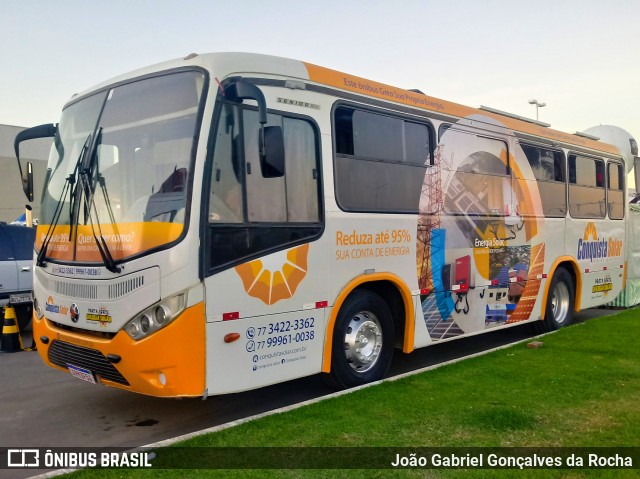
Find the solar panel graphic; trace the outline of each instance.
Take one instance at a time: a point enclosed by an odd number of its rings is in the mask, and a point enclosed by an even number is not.
[[[506,322],[508,324],[523,321],[529,319],[541,286],[541,280],[537,278],[543,273],[545,253],[545,243],[531,247],[531,265],[525,287],[522,295],[515,309]]]

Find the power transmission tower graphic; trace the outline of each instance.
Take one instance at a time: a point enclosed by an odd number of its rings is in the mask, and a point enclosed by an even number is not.
[[[434,152],[434,165],[427,170],[421,192],[416,241],[417,255],[417,269],[419,288],[433,290],[433,279],[431,258],[433,253],[431,240],[433,230],[441,227],[441,215],[444,205],[444,197],[442,183],[442,169],[450,170],[450,162],[443,160],[443,146],[441,143]]]

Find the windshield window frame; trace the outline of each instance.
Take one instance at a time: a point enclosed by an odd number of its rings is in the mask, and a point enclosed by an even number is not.
[[[127,85],[145,80],[187,72],[195,72],[203,75],[202,92],[199,99],[194,128],[194,132],[186,188],[185,213],[182,232],[175,240],[131,255],[115,261],[115,264],[123,264],[173,247],[183,241],[189,232],[192,210],[196,162],[197,152],[201,142],[203,121],[206,104],[210,94],[209,89],[211,84],[209,71],[205,67],[193,66],[177,67],[133,77],[122,81],[114,82],[73,98],[64,105],[62,112],[73,105],[90,97],[106,92]],[[100,267],[106,266],[100,261],[79,261],[75,259],[75,253],[77,249],[77,238],[74,238],[73,247],[74,253],[74,259],[61,259],[45,256],[46,262],[57,264],[71,264],[75,266]],[[91,150],[93,148],[104,107],[103,103],[96,125],[91,133]],[[204,136],[205,140],[208,136],[205,132]],[[36,253],[40,251],[37,247]]]

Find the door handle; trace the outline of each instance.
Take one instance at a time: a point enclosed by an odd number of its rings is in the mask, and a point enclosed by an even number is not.
[[[25,267],[21,267],[20,270],[22,272],[27,272],[31,271],[31,267],[29,266],[23,266]]]

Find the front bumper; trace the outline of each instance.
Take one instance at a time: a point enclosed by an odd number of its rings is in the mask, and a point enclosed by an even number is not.
[[[51,367],[69,372],[66,364],[83,367],[92,371],[99,383],[151,396],[169,397],[202,396],[205,389],[205,312],[204,303],[199,303],[188,308],[170,324],[140,341],[134,341],[122,329],[111,339],[103,339],[90,335],[62,330],[46,319],[33,318],[33,332],[38,352],[45,363]],[[116,363],[106,358],[121,357]],[[48,338],[47,343],[43,342],[42,338]]]

